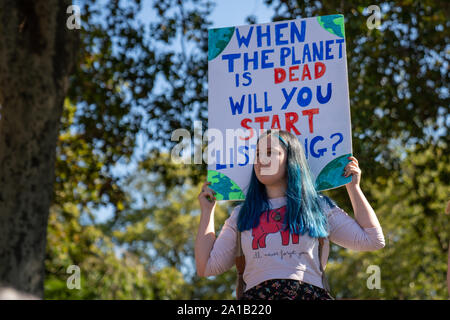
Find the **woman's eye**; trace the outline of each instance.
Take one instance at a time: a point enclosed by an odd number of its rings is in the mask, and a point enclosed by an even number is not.
[[[272,152],[270,151],[268,151],[266,156],[269,157],[271,157]],[[256,154],[256,158],[260,158],[260,154],[258,151]]]

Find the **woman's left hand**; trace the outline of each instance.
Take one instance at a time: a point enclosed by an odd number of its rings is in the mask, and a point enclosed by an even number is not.
[[[352,174],[352,181],[346,184],[346,187],[351,186],[359,186],[361,178],[361,171],[359,167],[358,161],[355,157],[351,156],[347,158],[352,161],[345,166],[343,176],[347,177]]]

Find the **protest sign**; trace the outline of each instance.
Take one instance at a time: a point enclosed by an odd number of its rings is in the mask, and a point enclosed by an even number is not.
[[[286,130],[296,135],[302,145],[318,191],[339,187],[351,181],[351,177],[342,177],[343,169],[349,161],[347,157],[352,156],[351,128],[344,27],[344,18],[341,14],[326,16],[233,27],[210,29],[208,43],[208,138],[208,173],[207,178],[216,194],[217,200],[244,200],[248,186],[255,156],[257,138],[264,131],[271,129]],[[229,139],[235,129],[239,133],[237,139]]]

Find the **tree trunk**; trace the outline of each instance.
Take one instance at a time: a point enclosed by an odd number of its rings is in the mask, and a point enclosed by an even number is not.
[[[72,1],[66,0],[0,0],[0,192],[0,285],[8,286],[20,291],[43,297],[44,267],[47,222],[53,191],[56,145],[65,94],[68,84],[68,76],[75,61],[78,33],[77,29],[69,30],[66,26],[66,21],[70,15],[65,12]]]

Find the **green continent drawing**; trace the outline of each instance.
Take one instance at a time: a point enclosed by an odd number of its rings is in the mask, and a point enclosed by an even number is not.
[[[225,175],[217,171],[212,170],[208,170],[207,177],[207,181],[212,183],[208,186],[217,193],[215,195],[217,200],[244,200],[245,196],[238,185],[235,182]]]
[[[331,33],[342,38],[346,37],[345,36],[344,21],[344,16],[339,14],[337,15],[319,16],[318,19],[319,24],[326,30]]]
[[[232,37],[234,33],[235,27],[230,27],[226,28],[221,28],[209,29],[208,34],[208,60],[211,60],[217,57],[225,48],[228,44]]]
[[[353,176],[346,177],[342,176],[345,166],[351,161],[347,158],[352,154],[347,154],[339,157],[333,160],[326,165],[322,170],[318,176],[315,183],[316,185],[316,189],[320,191],[329,189],[346,184],[350,182]]]

